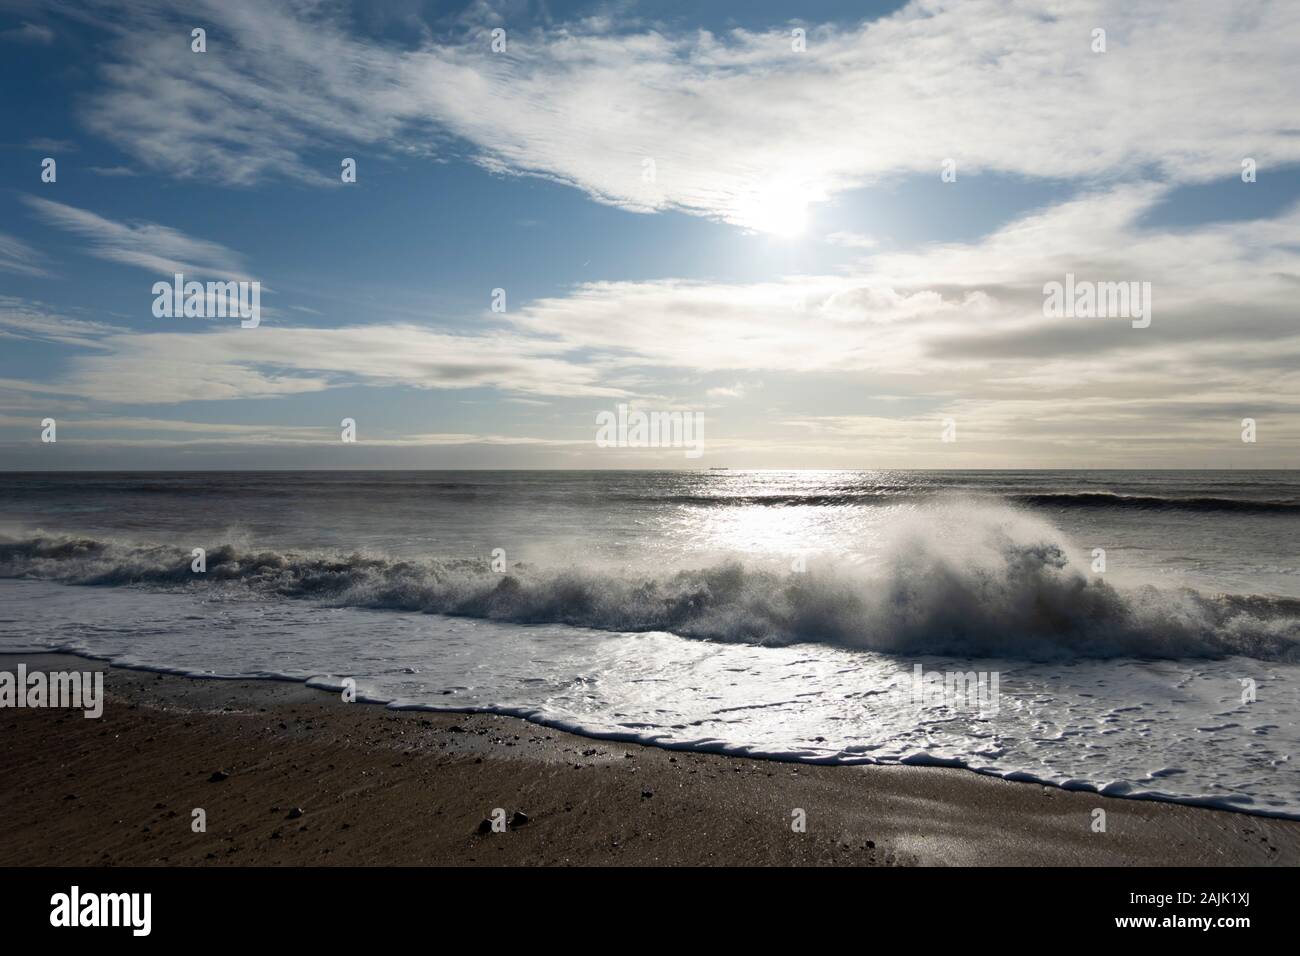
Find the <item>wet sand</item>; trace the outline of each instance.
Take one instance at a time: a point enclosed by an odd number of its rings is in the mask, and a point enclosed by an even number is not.
[[[1295,865],[1300,862],[1300,822],[1185,806],[1103,797],[942,768],[808,766],[592,740],[504,716],[394,711],[288,682],[203,680],[119,669],[67,655],[0,655],[0,669],[105,670],[105,715],[93,721],[72,710],[0,709],[0,865],[867,865]],[[496,809],[525,815],[504,832],[479,832]],[[1093,832],[1093,809],[1106,810],[1106,833]],[[206,812],[206,833],[191,829],[195,807]],[[805,813],[806,833],[792,829],[796,809]]]

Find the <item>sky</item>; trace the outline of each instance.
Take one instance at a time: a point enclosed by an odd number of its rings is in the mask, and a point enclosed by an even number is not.
[[[1300,3],[1196,2],[647,2],[223,0],[210,3],[0,0],[0,470],[374,468],[1276,468],[1300,461]],[[155,315],[154,283],[185,280],[258,282],[261,319]],[[619,409],[689,415],[702,423],[702,457],[675,447],[612,447],[596,441],[598,416]],[[1151,290],[1146,320],[1115,308],[1051,314],[1044,289],[1068,279]]]

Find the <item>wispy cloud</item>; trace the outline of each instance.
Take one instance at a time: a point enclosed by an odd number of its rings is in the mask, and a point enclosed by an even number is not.
[[[1234,415],[1272,416],[1272,449],[1300,440],[1300,421],[1288,404],[1261,396],[1258,376],[1268,374],[1271,394],[1300,394],[1300,335],[1293,308],[1300,253],[1290,241],[1300,227],[1300,208],[1271,219],[1162,232],[1138,224],[1165,191],[1138,184],[1099,192],[1023,217],[977,242],[932,245],[914,253],[878,255],[854,276],[796,276],[749,285],[671,280],[592,283],[520,306],[499,330],[459,336],[411,324],[98,335],[96,352],[72,358],[58,387],[79,398],[124,404],[289,396],[349,385],[443,389],[492,388],[514,399],[652,397],[670,403],[719,401],[736,439],[743,438],[742,420],[755,421],[742,379],[759,373],[783,385],[765,389],[772,405],[762,423],[784,422],[785,433],[754,436],[766,448],[798,447],[801,453],[829,453],[871,437],[873,453],[939,464],[941,453],[956,461],[1006,462],[1034,442],[1036,460],[1065,462],[1095,441],[1102,456],[1154,435],[1166,436],[1150,448],[1185,456],[1206,434],[1227,434]],[[1156,307],[1151,328],[1135,329],[1126,318],[1048,319],[1043,315],[1043,286],[1068,272],[1093,279],[1152,282]],[[879,406],[875,414],[828,414],[801,400],[802,383],[829,380]],[[957,417],[964,437],[958,453],[928,447],[940,416]],[[712,432],[725,441],[727,426],[719,423]]]
[[[730,386],[717,386],[706,389],[705,395],[710,398],[727,399],[739,399],[744,397],[747,391],[746,386],[741,383],[737,383]]]
[[[46,138],[34,138],[26,142],[26,148],[37,151],[52,153],[76,152],[79,148],[78,144],[69,140]]]
[[[55,39],[55,32],[47,26],[28,22],[14,28],[0,31],[0,40],[40,45],[51,45]]]
[[[340,328],[260,327],[255,330],[237,328],[201,332],[109,333],[96,339],[97,354],[70,358],[67,375],[48,384],[56,391],[99,401],[128,405],[279,397],[350,385],[444,389],[492,388],[523,396],[619,397],[626,391],[603,381],[599,369],[564,358],[564,347],[540,337],[506,333],[454,335],[416,326],[375,324]]]
[[[513,308],[463,335],[311,297],[344,327],[223,327],[172,319],[158,331],[130,332],[15,299],[0,300],[0,334],[79,347],[40,382],[0,381],[0,389],[120,406],[289,398],[338,388],[492,390],[495,420],[414,435],[372,435],[376,443],[566,445],[589,404],[629,398],[710,410],[710,446],[731,453],[792,451],[806,465],[1204,464],[1203,449],[1233,446],[1240,417],[1258,417],[1274,464],[1300,450],[1300,346],[1294,303],[1300,283],[1300,209],[1270,218],[1166,230],[1141,224],[1181,183],[1237,180],[1241,159],[1252,156],[1266,173],[1300,159],[1295,113],[1300,6],[1268,4],[919,2],[877,23],[810,28],[806,52],[793,51],[786,30],[716,34],[600,19],[510,30],[508,53],[490,52],[483,9],[466,15],[454,37],[419,31],[409,47],[359,38],[333,5],[225,2],[204,7],[211,52],[199,56],[177,41],[193,18],[179,3],[161,0],[133,10],[129,34],[106,16],[111,55],[80,116],[130,157],[131,169],[242,186],[280,178],[337,185],[337,168],[316,168],[334,147],[442,158],[451,151],[504,175],[533,175],[568,184],[599,201],[646,213],[672,209],[759,229],[848,189],[918,173],[937,180],[944,160],[955,161],[960,191],[980,171],[1072,181],[1072,195],[969,242],[934,241],[902,253],[878,236],[841,230],[822,237],[856,261],[833,274],[779,274],[758,283],[655,276],[581,283]],[[96,257],[153,273],[244,278],[250,267],[237,251],[153,222],[118,222],[73,205],[27,196],[27,207]],[[1070,274],[1099,281],[1150,281],[1156,301],[1152,327],[1135,330],[1127,320],[1045,317],[1042,286]],[[198,426],[117,415],[88,428],[160,433],[159,442],[334,442],[334,435],[259,426]],[[21,240],[0,234],[0,270],[44,276],[43,259]],[[961,439],[951,447],[936,441],[941,418],[955,418]],[[537,432],[512,437],[508,409]],[[1092,30],[1106,27],[1108,51],[1092,52]],[[316,326],[315,309],[291,307]]]
[[[30,245],[9,234],[0,232],[0,270],[23,275],[41,277],[49,274],[44,267],[40,256]]]
[[[322,142],[424,152],[447,149],[446,133],[468,142],[480,163],[503,172],[536,174],[572,184],[600,200],[639,210],[676,208],[752,226],[772,203],[801,204],[903,172],[935,175],[950,157],[961,175],[993,170],[1033,177],[1070,178],[1151,174],[1183,183],[1233,175],[1246,155],[1268,168],[1300,161],[1293,111],[1300,87],[1293,65],[1300,6],[1267,2],[1134,5],[1120,1],[1049,4],[970,0],[957,4],[916,2],[890,18],[847,28],[812,28],[805,52],[794,52],[789,32],[615,32],[594,21],[512,33],[508,53],[492,54],[485,30],[470,28],[459,40],[404,49],[357,39],[318,6],[283,8],[235,0],[208,8],[220,51],[199,56],[176,44],[172,18],[163,14],[132,24],[85,115],[91,126],[154,169],[239,184],[278,175],[324,183],[338,181],[303,158]],[[1106,53],[1092,52],[1092,31],[1102,23],[1109,33]]]
[[[825,236],[825,241],[835,245],[856,249],[875,249],[879,244],[879,240],[867,235],[844,231],[836,231]]]
[[[243,257],[221,244],[189,236],[179,230],[149,222],[124,223],[111,220],[84,209],[37,197],[23,196],[24,201],[38,216],[51,225],[71,233],[87,241],[86,251],[95,257],[144,269],[158,276],[168,276],[178,272],[196,276],[217,276],[227,279],[247,279]]]
[[[0,337],[16,338],[45,341],[86,348],[103,348],[102,338],[108,335],[126,333],[125,329],[101,322],[70,318],[60,315],[41,303],[34,303],[10,296],[0,296]]]
[[[873,453],[950,464],[967,454],[1035,455],[1033,461],[1078,462],[1080,449],[1113,434],[1117,442],[1099,452],[1118,462],[1121,449],[1161,435],[1150,447],[1176,461],[1212,433],[1229,448],[1241,417],[1272,416],[1271,446],[1276,456],[1300,444],[1300,403],[1274,400],[1271,395],[1300,394],[1300,329],[1294,321],[1296,276],[1300,276],[1300,252],[1288,238],[1300,230],[1300,207],[1274,218],[1173,231],[1146,229],[1137,224],[1164,192],[1152,186],[1132,186],[1096,193],[1023,218],[977,242],[933,245],[914,253],[875,256],[866,271],[843,277],[792,276],[778,282],[738,285],[673,281],[592,283],[567,296],[531,302],[514,318],[518,326],[598,355],[607,368],[783,373],[788,377],[785,407],[805,408],[797,382],[836,375],[840,395],[886,393],[897,407],[843,419],[804,415],[788,418],[824,424],[818,437],[839,448],[870,434]],[[1045,318],[1043,286],[1069,272],[1087,280],[1152,282],[1155,307],[1152,327],[1136,330],[1127,318]],[[941,415],[966,422],[962,451],[929,448]],[[1014,445],[1032,437],[1039,447]]]
[[[90,171],[100,176],[113,178],[132,177],[139,175],[129,167],[121,166],[105,167],[99,166],[90,166]]]

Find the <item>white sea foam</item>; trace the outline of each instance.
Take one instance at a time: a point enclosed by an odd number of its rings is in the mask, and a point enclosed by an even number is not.
[[[200,676],[289,678],[338,689],[344,677],[355,677],[361,698],[401,707],[500,712],[599,738],[808,762],[936,764],[1124,796],[1171,800],[1300,818],[1300,776],[1290,759],[1300,736],[1300,665],[1237,656],[1159,661],[1118,658],[1035,662],[1022,659],[907,657],[822,644],[772,646],[691,640],[663,632],[632,633],[324,606],[314,601],[270,601],[242,590],[205,589],[174,593],[128,588],[69,587],[49,582],[0,580],[0,648],[36,646],[90,654],[122,664]],[[938,705],[918,712],[906,694],[916,662],[933,671],[998,671],[1001,701],[996,713],[981,715]],[[1242,703],[1242,678],[1256,681],[1257,702]]]

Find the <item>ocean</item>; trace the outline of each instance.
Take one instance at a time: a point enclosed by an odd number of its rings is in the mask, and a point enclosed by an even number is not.
[[[514,472],[12,473],[0,475],[0,650],[59,649],[134,667],[203,676],[294,679],[339,691],[353,680],[360,698],[399,707],[506,713],[598,738],[806,762],[937,764],[1075,789],[1300,818],[1300,773],[1291,759],[1300,738],[1300,471],[761,472],[709,470],[669,472]]]

